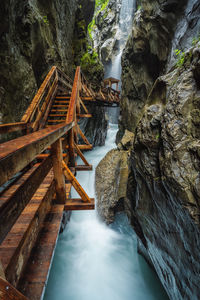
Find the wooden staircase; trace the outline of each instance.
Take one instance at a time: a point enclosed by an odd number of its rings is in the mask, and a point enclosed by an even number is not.
[[[89,111],[89,102],[99,103],[101,100],[103,106],[107,100],[108,105],[119,103],[119,92],[104,89],[95,93],[85,79],[78,66],[73,83],[58,67],[53,67],[48,74],[20,122],[0,125],[0,134],[16,131],[21,131],[21,136],[13,140],[0,144],[0,254],[0,299],[4,300],[11,299],[24,299],[39,300],[44,292],[61,224],[64,211],[79,210],[89,210],[95,207],[94,199],[89,197],[75,176],[78,171],[91,171],[92,167],[84,156],[82,150],[91,150],[92,146],[87,139],[79,126],[79,120],[83,117],[92,117]],[[77,199],[71,198],[71,191],[73,187],[81,197]],[[83,163],[79,166],[76,161],[78,155]],[[6,283],[9,290],[6,290]]]

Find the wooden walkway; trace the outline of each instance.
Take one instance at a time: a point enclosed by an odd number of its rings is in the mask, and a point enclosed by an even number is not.
[[[89,197],[76,178],[77,171],[91,171],[92,167],[83,155],[83,150],[91,150],[92,146],[79,127],[79,119],[84,118],[91,118],[92,116],[89,111],[91,101],[96,105],[109,106],[119,106],[120,96],[118,89],[118,80],[111,78],[105,80],[98,92],[94,92],[91,86],[86,80],[78,66],[73,81],[56,67],[52,67],[30,105],[22,118],[21,122],[0,125],[0,135],[16,131],[20,136],[7,142],[0,144],[0,271],[0,299],[7,300],[12,299],[41,299],[44,292],[52,259],[59,233],[64,211],[94,209],[94,199]],[[76,199],[71,198],[71,190],[72,186],[77,192],[80,198]],[[83,163],[79,166],[76,161],[78,155]],[[117,84],[114,90],[112,84]]]

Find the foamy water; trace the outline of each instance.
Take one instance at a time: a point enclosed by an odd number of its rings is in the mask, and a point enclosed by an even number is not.
[[[163,300],[167,298],[163,289],[156,276],[141,256],[137,254],[137,241],[136,236],[129,224],[125,215],[118,215],[114,224],[107,226],[99,219],[96,211],[82,211],[73,213],[71,219],[66,228],[59,238],[44,300],[146,300]],[[109,150],[115,147],[114,141],[117,129],[117,125],[111,125],[106,142],[105,147],[98,147],[91,151],[86,153],[86,157],[93,166],[94,169]],[[89,172],[79,172],[77,178],[91,198],[95,196],[94,185],[94,171]]]

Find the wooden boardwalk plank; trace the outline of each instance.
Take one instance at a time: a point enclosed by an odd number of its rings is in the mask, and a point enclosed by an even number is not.
[[[32,300],[39,300],[44,292],[47,283],[49,270],[50,268],[60,228],[63,213],[64,205],[53,205],[50,211],[47,215],[44,222],[38,239],[36,245],[33,249],[23,276],[17,288],[27,297]]]
[[[0,257],[6,276],[7,280],[15,287],[22,273],[30,254],[30,252],[37,238],[37,236],[47,212],[49,211],[51,204],[52,199],[55,192],[55,185],[53,179],[53,174],[52,169],[48,175],[35,193],[27,206],[26,206],[14,225],[0,246]]]
[[[95,202],[94,198],[90,198],[90,202],[89,203],[85,202],[84,203],[82,199],[70,199],[66,201],[64,209],[67,211],[70,210],[91,210],[95,209]]]

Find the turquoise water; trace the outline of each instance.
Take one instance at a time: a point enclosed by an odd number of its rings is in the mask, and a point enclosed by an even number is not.
[[[64,232],[60,235],[57,246],[44,299],[47,300],[144,300],[163,300],[168,299],[156,275],[141,256],[137,252],[137,239],[135,234],[128,222],[127,217],[123,214],[117,214],[115,222],[111,226],[107,226],[99,219],[96,211],[82,211],[73,213],[71,219]],[[94,168],[109,150],[115,147],[114,141],[117,129],[117,125],[112,125],[108,133],[108,138],[104,147],[98,147],[85,155]],[[94,185],[94,171],[90,172],[79,172],[77,178],[91,197],[95,196]]]

